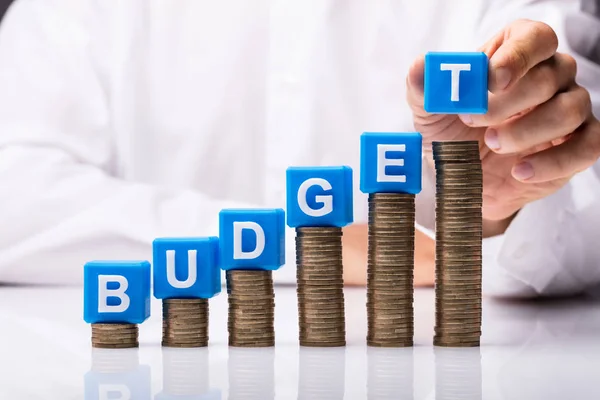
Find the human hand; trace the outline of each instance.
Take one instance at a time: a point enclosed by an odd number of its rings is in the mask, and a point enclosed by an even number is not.
[[[600,155],[600,122],[593,116],[589,92],[576,83],[576,62],[571,56],[557,52],[558,40],[552,28],[543,23],[527,20],[518,20],[501,31],[481,48],[489,56],[489,105],[487,115],[435,115],[424,112],[424,57],[419,57],[410,68],[407,79],[407,100],[413,112],[415,129],[423,134],[424,152],[432,165],[431,143],[435,141],[454,140],[479,140],[483,171],[483,203],[484,235],[489,236],[503,232],[511,218],[526,204],[549,195],[565,185],[572,176],[594,164]]]

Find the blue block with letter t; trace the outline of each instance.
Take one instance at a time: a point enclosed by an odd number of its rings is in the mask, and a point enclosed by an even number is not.
[[[283,209],[223,209],[219,215],[220,263],[223,270],[247,269],[264,270],[278,270],[285,262],[285,213]]]
[[[416,194],[420,192],[422,187],[422,137],[420,133],[384,133],[366,132],[361,135],[361,163],[360,188],[363,193],[405,193]]]
[[[153,243],[153,272],[154,296],[159,299],[178,298],[210,298],[221,292],[221,275],[219,263],[219,239],[215,237],[200,237],[198,238],[156,238]]]
[[[353,222],[353,178],[352,169],[347,166],[334,167],[288,167],[286,176],[287,216],[287,224],[291,227],[327,226],[334,227],[343,227]]]
[[[439,114],[485,114],[488,109],[488,57],[484,52],[462,53],[440,53],[432,52],[425,55],[424,88],[424,107],[427,112]]]
[[[92,261],[84,265],[84,320],[88,323],[121,323],[138,324],[144,322],[150,315],[150,263],[146,261]]]

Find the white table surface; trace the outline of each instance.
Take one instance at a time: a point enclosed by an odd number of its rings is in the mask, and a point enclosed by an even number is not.
[[[366,328],[365,291],[361,289],[346,289],[347,347],[332,349],[299,348],[297,340],[297,316],[295,288],[279,286],[276,290],[276,347],[272,349],[236,349],[227,347],[226,322],[227,299],[224,293],[210,301],[210,344],[208,348],[192,350],[162,349],[160,345],[161,329],[160,302],[154,299],[151,318],[140,327],[140,350],[91,350],[90,327],[82,321],[82,291],[78,288],[24,288],[0,287],[0,399],[98,399],[98,382],[118,388],[128,387],[136,399],[403,399],[562,399],[597,399],[600,395],[600,300],[580,299],[527,303],[484,300],[482,345],[480,349],[441,349],[432,347],[434,316],[434,294],[430,289],[417,290],[415,294],[415,347],[407,349],[385,349],[367,348],[365,344]],[[189,396],[176,396],[175,391],[188,390]],[[92,369],[92,362],[104,366],[101,370]],[[120,399],[119,394],[108,398]]]

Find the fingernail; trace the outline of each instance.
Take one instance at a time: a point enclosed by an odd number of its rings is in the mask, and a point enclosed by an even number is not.
[[[516,179],[521,180],[527,180],[533,177],[534,175],[534,171],[533,167],[529,162],[523,161],[516,165],[513,169],[513,175]]]
[[[499,150],[501,147],[497,131],[494,129],[488,129],[486,133],[485,132],[484,140],[486,144],[490,149],[495,150]]]
[[[502,68],[498,68],[495,72],[495,84],[497,88],[498,89],[502,90],[506,88],[509,84],[511,80],[511,74],[509,69],[504,67],[500,67]]]
[[[472,125],[473,121],[471,116],[467,114],[460,114],[459,117],[464,124],[468,125]]]

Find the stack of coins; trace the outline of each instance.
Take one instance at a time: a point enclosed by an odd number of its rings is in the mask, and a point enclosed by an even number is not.
[[[194,298],[188,299],[163,299],[163,331],[162,346],[169,347],[180,347],[185,348],[204,347],[208,345],[208,299]]]
[[[138,339],[139,335],[138,324],[102,323],[92,324],[92,336],[91,334],[92,347],[97,348],[108,348],[112,349],[133,348],[139,347],[139,343]]]
[[[465,141],[463,142],[433,142],[433,150],[436,172],[436,320],[434,346],[465,347],[479,346],[481,334],[482,300],[481,284],[482,274],[482,172],[478,141]]]
[[[299,340],[301,346],[322,347],[346,346],[345,320],[345,311],[343,287],[342,238],[342,229],[338,227],[297,227],[296,232],[297,274],[297,285],[299,320]]]
[[[415,224],[415,195],[400,193],[373,193],[369,195],[368,256],[367,305],[368,326],[367,345],[379,347],[405,347],[413,345],[414,325],[413,301]]]
[[[229,339],[229,345],[237,347],[265,347],[274,346],[275,342],[274,321],[274,310],[275,304],[272,271],[260,270],[228,270],[226,274],[229,309],[228,325]]]

